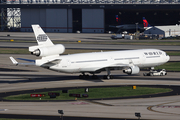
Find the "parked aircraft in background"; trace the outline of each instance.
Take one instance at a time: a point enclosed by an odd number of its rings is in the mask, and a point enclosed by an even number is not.
[[[166,63],[170,58],[164,51],[157,49],[150,49],[128,50],[121,51],[101,52],[85,53],[66,55],[60,55],[65,51],[65,47],[61,44],[58,44],[54,45],[47,35],[44,32],[39,25],[32,25],[33,30],[38,44],[37,46],[31,46],[30,45],[29,50],[33,56],[34,55],[41,57],[40,59],[32,60],[20,58],[22,60],[28,61],[31,63],[18,63],[13,57],[9,57],[13,63],[13,64],[20,65],[18,64],[27,65],[31,64],[52,70],[60,72],[69,73],[81,73],[83,74],[79,77],[82,78],[88,76],[84,73],[89,73],[93,74],[93,77],[95,77],[94,73],[95,74],[105,70],[107,71],[107,76],[103,77],[108,79],[112,78],[110,70],[118,70],[122,69],[124,73],[128,74],[129,75],[134,74],[138,74],[140,70],[140,68],[144,67],[148,67],[152,68],[159,65]]]
[[[162,37],[162,38],[165,37],[173,37],[180,36],[180,25],[173,25],[159,26],[151,26],[145,18],[146,17],[143,17],[143,21],[145,32],[144,30],[144,34],[149,34],[158,35]]]
[[[116,28],[118,29],[117,33],[125,31],[129,31],[127,32],[132,31],[136,32],[136,30],[140,29],[141,30],[145,29],[144,28],[142,24],[136,24],[138,25],[134,24],[125,24],[123,25],[119,25],[115,26],[109,25],[109,27]]]

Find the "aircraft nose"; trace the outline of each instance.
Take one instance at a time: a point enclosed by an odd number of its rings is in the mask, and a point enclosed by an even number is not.
[[[166,57],[166,58],[167,63],[170,59],[170,56],[168,54]]]

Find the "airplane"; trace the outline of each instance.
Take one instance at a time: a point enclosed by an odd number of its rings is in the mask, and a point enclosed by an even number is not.
[[[106,75],[102,78],[107,79],[112,79],[111,70],[123,70],[123,72],[129,75],[136,74],[140,73],[140,68],[147,67],[152,69],[156,66],[161,65],[169,61],[170,57],[164,51],[157,49],[144,49],[132,50],[112,51],[106,52],[100,51],[102,52],[83,53],[64,55],[61,54],[65,51],[65,49],[64,45],[60,44],[54,44],[44,32],[39,25],[32,25],[33,30],[38,44],[37,46],[30,46],[29,49],[32,55],[35,55],[42,58],[34,60],[19,58],[20,60],[29,61],[29,63],[19,63],[12,57],[10,57],[11,60],[13,64],[18,65],[34,65],[38,66],[55,71],[59,72],[68,73],[82,73],[82,74],[78,76],[81,78],[85,78],[90,75],[85,74],[88,73],[93,74],[91,78],[97,78],[96,73],[99,73],[103,71],[107,71],[107,75]]]
[[[118,29],[117,33],[121,31],[136,31],[138,29],[143,30],[144,29],[142,24],[137,24],[139,25],[133,24],[126,24],[122,25],[116,25],[118,26],[109,25],[109,27],[113,28],[117,28]]]

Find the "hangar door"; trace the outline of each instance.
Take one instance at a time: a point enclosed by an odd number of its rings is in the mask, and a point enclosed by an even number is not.
[[[75,32],[80,31],[82,32],[82,10],[80,9],[74,9],[72,10],[73,18],[73,33],[77,33]]]
[[[85,33],[104,33],[104,10],[102,9],[82,9],[82,32]]]

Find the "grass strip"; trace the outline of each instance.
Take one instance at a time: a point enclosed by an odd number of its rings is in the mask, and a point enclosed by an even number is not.
[[[82,40],[81,43],[77,42],[80,40],[75,41],[63,40],[53,40],[52,39],[53,43],[57,44],[102,44],[107,45],[111,44],[112,46],[112,44],[117,45],[169,45],[178,46],[180,45],[180,41],[178,40],[174,41],[158,40],[148,40],[146,41],[142,40],[144,41],[139,40],[128,42],[130,41],[126,42],[126,40],[112,40],[110,39],[106,41],[104,39],[103,43],[102,41],[90,41]],[[15,40],[12,42],[18,43],[18,42],[23,43],[36,43],[36,41],[34,40]],[[0,40],[0,42],[11,42],[10,40]]]
[[[29,54],[31,53],[27,50],[29,49],[24,48],[0,48],[0,54]],[[71,54],[80,53],[95,52],[101,52],[101,50],[95,50],[85,49],[66,49],[64,53],[62,54]],[[180,51],[167,51],[167,54],[171,56],[180,56]],[[118,51],[116,50],[102,50],[103,51]]]
[[[128,86],[124,86],[126,87],[114,87],[96,88],[89,88],[89,92],[87,93],[85,93],[85,89],[83,88],[77,89],[73,89],[69,90],[69,93],[62,93],[62,91],[48,91],[51,92],[56,92],[60,93],[60,96],[56,96],[56,98],[51,98],[48,96],[48,92],[34,93],[32,94],[45,94],[45,97],[41,97],[41,100],[73,100],[76,98],[74,97],[69,97],[69,95],[70,93],[75,94],[87,94],[90,96],[87,98],[77,98],[80,99],[95,99],[112,98],[123,97],[132,96],[147,95],[151,94],[155,94],[164,93],[172,91],[171,89],[167,88],[159,88],[141,87],[137,87],[136,89],[132,89],[132,87]],[[40,98],[34,97],[30,97],[30,94],[22,94],[18,95],[14,95],[6,97],[3,99],[12,100],[40,100]]]
[[[0,54],[29,54],[31,53],[27,50],[29,49],[24,48],[0,48]]]
[[[180,71],[180,62],[170,62],[166,63],[162,65],[155,67],[155,69],[166,69],[168,71],[175,71],[173,72],[178,71]]]

